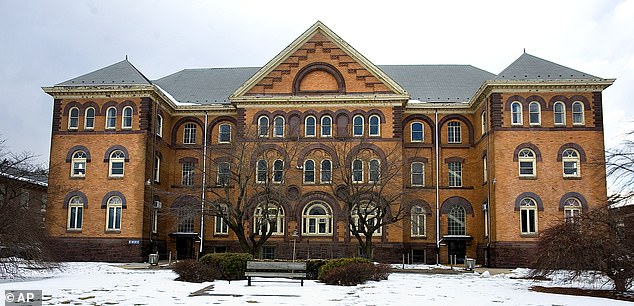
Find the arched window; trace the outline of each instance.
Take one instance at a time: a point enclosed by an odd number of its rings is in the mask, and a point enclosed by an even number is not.
[[[268,175],[268,164],[266,160],[258,160],[257,165],[257,170],[256,179],[258,183],[264,183],[267,181]]]
[[[273,182],[276,183],[280,183],[283,181],[284,173],[284,163],[283,161],[278,159],[274,161],[273,166]]]
[[[423,123],[419,122],[414,122],[412,123],[411,124],[411,141],[414,142],[422,142],[424,139],[424,128]]]
[[[331,137],[332,135],[332,119],[331,117],[326,115],[327,116],[322,116],[321,121],[321,136],[324,137]]]
[[[307,184],[311,184],[315,183],[315,162],[312,160],[306,160],[304,163],[304,183]]]
[[[570,223],[574,223],[578,222],[580,213],[582,208],[581,203],[577,198],[571,197],[567,198],[564,202],[564,212],[565,222]]]
[[[87,154],[83,151],[80,150],[73,153],[71,161],[71,176],[74,177],[84,177],[86,173],[86,168]]]
[[[520,218],[521,234],[537,234],[537,205],[534,199],[530,198],[525,198],[520,201]]]
[[[181,233],[194,233],[195,229],[195,225],[194,221],[196,213],[196,208],[190,203],[182,206],[178,208],[177,213],[177,231]]]
[[[89,107],[85,110],[84,125],[84,129],[92,129],[94,128],[95,110],[93,107]]]
[[[541,123],[541,107],[539,103],[535,101],[534,101],[529,104],[529,121],[530,125],[540,125]]]
[[[183,142],[185,144],[196,144],[196,124],[194,123],[188,123],[184,125],[184,130],[183,137],[184,135]]]
[[[116,126],[116,120],[117,112],[115,107],[111,107],[107,109],[106,114],[106,129],[114,129]]]
[[[372,183],[376,183],[380,181],[380,164],[379,160],[374,159],[369,161],[369,177],[368,181]]]
[[[378,219],[380,215],[379,210],[375,205],[368,203],[363,203],[359,205],[356,205],[352,208],[351,213],[352,223],[350,224],[351,228],[351,231],[355,230],[362,235],[366,233],[371,229],[381,223]],[[380,236],[383,228],[379,227],[374,229],[373,236]]]
[[[522,107],[521,103],[517,101],[515,101],[511,103],[511,124],[514,125],[521,125],[523,124]]]
[[[364,118],[360,115],[356,115],[353,119],[353,136],[363,136],[364,124]]]
[[[284,123],[285,121],[283,117],[282,116],[278,116],[274,118],[274,137],[284,137]]]
[[[274,235],[284,235],[284,212],[283,208],[275,203],[271,203],[267,204],[263,203],[256,208],[254,216],[254,233],[261,235],[266,234],[270,232]]]
[[[456,121],[450,121],[452,122],[448,122],[448,143],[461,143],[461,126],[460,122]]]
[[[466,216],[465,209],[458,205],[454,205],[451,209],[448,214],[448,235],[466,235]]]
[[[268,136],[269,130],[269,118],[265,116],[261,116],[258,120],[258,134],[260,137],[264,137]]]
[[[519,170],[519,176],[526,177],[532,177],[536,176],[536,156],[532,149],[527,148],[523,148],[525,149],[520,150],[518,154]]]
[[[419,187],[424,186],[424,163],[420,162],[413,162],[411,165],[411,186]]]
[[[572,104],[572,107],[573,125],[583,125],[585,124],[584,113],[584,107],[582,102],[577,101]]]
[[[380,136],[380,117],[377,115],[371,115],[369,119],[369,136]]]
[[[332,211],[329,205],[321,201],[315,201],[306,206],[302,214],[303,223],[302,230],[302,235],[332,235],[332,230],[333,216]]]
[[[106,212],[106,230],[113,231],[121,231],[122,203],[122,199],[118,196],[113,196],[108,199],[107,203]]]
[[[219,143],[230,143],[231,141],[231,125],[229,124],[221,124],[219,127],[219,134],[218,139]]]
[[[325,159],[326,160],[322,160],[321,165],[320,179],[321,183],[331,183],[332,181],[332,164],[331,160]]]
[[[568,148],[562,152],[562,156],[563,176],[566,177],[580,177],[580,158],[579,154],[576,150]]]
[[[123,151],[119,150],[115,150],[110,154],[109,163],[109,176],[112,177],[123,177],[124,175],[124,169],[125,155]]]
[[[314,116],[307,116],[305,120],[305,136],[308,137],[315,137],[316,135],[316,120]]]
[[[77,129],[78,127],[79,113],[79,109],[76,107],[72,107],[69,111],[68,118],[69,122],[68,123],[68,129]]]
[[[411,210],[411,237],[426,237],[426,213],[424,208],[420,206],[413,206]]]
[[[132,120],[133,112],[132,108],[133,107],[127,106],[123,108],[122,123],[122,128],[128,128],[126,129],[132,128]]]
[[[68,215],[67,230],[82,230],[83,214],[83,208],[85,203],[83,202],[82,198],[78,196],[74,196],[69,200],[68,205]]]
[[[363,182],[363,161],[358,159],[357,159],[352,162],[352,179],[353,183],[359,183]]]
[[[157,115],[156,126],[156,131],[155,131],[157,136],[162,137],[163,121],[163,117],[159,114]]]
[[[565,120],[566,120],[565,110],[565,106],[563,102],[559,101],[555,103],[553,107],[554,119],[554,124],[557,125],[564,125],[566,124]]]

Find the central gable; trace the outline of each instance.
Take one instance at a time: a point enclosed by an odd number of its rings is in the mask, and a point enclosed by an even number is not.
[[[233,94],[232,98],[245,97],[280,96],[348,95],[407,95],[405,91],[393,80],[320,22],[317,22],[247,81]]]

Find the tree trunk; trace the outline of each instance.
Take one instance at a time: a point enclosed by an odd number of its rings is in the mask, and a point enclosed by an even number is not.
[[[626,287],[627,282],[626,279],[620,277],[617,277],[613,278],[615,292],[616,291],[620,293],[627,291],[627,285]]]

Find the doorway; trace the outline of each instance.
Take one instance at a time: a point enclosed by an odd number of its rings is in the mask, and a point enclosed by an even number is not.
[[[451,240],[447,242],[448,244],[448,252],[450,263],[452,259],[455,255],[456,264],[464,264],[464,260],[466,256],[466,241],[462,240]]]
[[[190,259],[194,258],[193,253],[194,255],[193,248],[193,238],[191,237],[177,237],[176,240],[176,247],[177,257],[179,260],[184,259]]]

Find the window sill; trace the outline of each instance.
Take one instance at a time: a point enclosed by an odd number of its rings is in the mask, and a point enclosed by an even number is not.
[[[87,177],[83,176],[70,176],[69,179],[74,180],[83,180]]]
[[[82,230],[80,229],[68,229],[67,228],[66,233],[72,234],[73,233],[77,234],[78,233],[82,233]]]
[[[520,234],[520,238],[538,238],[539,236],[539,234],[537,233],[532,233],[530,234]]]
[[[229,234],[227,233],[214,233],[214,237],[221,237],[225,238],[229,236]]]
[[[124,179],[124,176],[109,176],[108,179],[111,180],[120,180]]]
[[[103,233],[108,234],[121,234],[121,230],[105,230],[105,232]]]
[[[564,176],[563,179],[566,180],[580,180],[582,179],[581,176]]]
[[[410,236],[410,238],[420,240],[426,240],[427,238],[427,236]]]
[[[537,177],[535,176],[519,176],[519,179],[522,180],[537,180]]]

